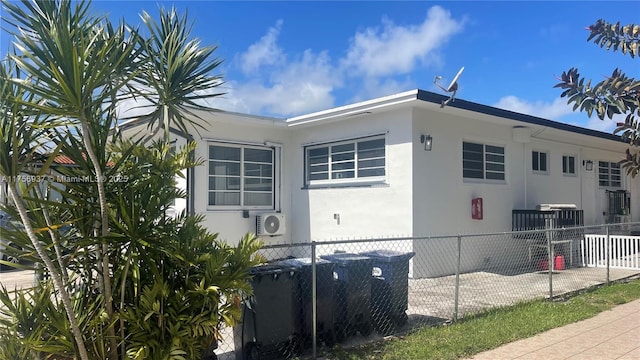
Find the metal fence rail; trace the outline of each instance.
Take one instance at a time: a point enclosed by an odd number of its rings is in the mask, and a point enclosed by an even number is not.
[[[640,222],[586,227],[574,227],[482,234],[322,241],[268,246],[259,251],[270,261],[262,266],[252,269],[254,296],[243,301],[242,323],[235,327],[221,329],[216,356],[220,359],[256,359],[304,357],[315,358],[318,353],[338,343],[346,346],[380,339],[391,334],[405,333],[418,328],[452,322],[474,313],[531,300],[553,298],[608,282],[640,275],[640,231]]]
[[[373,341],[387,335],[406,332],[417,328],[451,322],[477,312],[530,300],[556,297],[612,281],[640,275],[640,268],[629,260],[640,257],[640,237],[628,236],[640,228],[640,222],[587,227],[573,227],[487,234],[429,237],[408,237],[330,241],[318,241],[300,244],[269,246],[260,250],[272,266],[285,266],[278,274],[260,275],[260,280],[254,279],[255,298],[245,300],[246,321],[236,327],[233,342],[231,331],[225,333],[218,349],[218,357],[230,359],[283,358],[303,355],[315,358],[318,352],[337,343],[350,344]],[[614,266],[623,262],[634,266]]]

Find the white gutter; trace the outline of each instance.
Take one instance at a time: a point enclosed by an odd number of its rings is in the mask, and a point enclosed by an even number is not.
[[[342,120],[350,117],[368,113],[379,108],[387,107],[417,100],[418,90],[412,90],[406,92],[353,104],[322,111],[300,116],[290,118],[285,121],[290,126],[296,126],[310,124],[321,121],[334,120]]]

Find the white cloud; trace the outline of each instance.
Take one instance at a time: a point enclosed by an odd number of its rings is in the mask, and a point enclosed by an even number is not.
[[[573,111],[573,105],[566,104],[566,99],[558,98],[551,102],[538,101],[532,102],[510,95],[501,98],[494,106],[499,108],[561,122],[590,129],[608,133],[612,133],[616,126],[616,122],[624,122],[624,115],[615,115],[613,119],[609,119],[601,120],[594,114],[588,119],[585,112]]]
[[[591,129],[601,131],[608,133],[612,133],[617,126],[616,125],[617,122],[624,122],[626,115],[617,114],[613,116],[613,119],[604,118],[604,120],[600,120],[596,115],[592,115],[592,117],[587,120],[586,124],[575,124],[573,125],[582,126]]]
[[[245,52],[240,55],[240,65],[244,73],[251,73],[259,69],[261,66],[277,64],[285,60],[285,56],[281,48],[277,46],[276,42],[282,27],[282,20],[278,20],[275,26],[268,29],[267,33],[257,42],[249,46],[246,52]]]
[[[236,65],[242,72],[246,80],[238,80],[225,84],[231,88],[224,98],[216,101],[219,107],[228,110],[258,114],[288,116],[335,107],[335,92],[343,87],[343,78],[349,75],[349,87],[356,90],[356,98],[369,98],[407,90],[415,86],[411,81],[398,79],[394,76],[405,74],[413,70],[416,66],[437,63],[442,60],[437,50],[452,36],[461,31],[464,21],[454,20],[449,12],[438,6],[434,6],[429,9],[423,22],[419,24],[399,26],[384,18],[382,22],[382,30],[371,28],[355,34],[344,58],[331,59],[328,52],[309,49],[297,54],[288,53],[278,45],[278,39],[283,28],[283,22],[279,21],[267,30],[266,34],[240,54],[235,57]]]
[[[234,82],[226,84],[232,88],[221,101],[219,106],[223,109],[256,114],[289,115],[304,113],[332,107],[334,103],[333,91],[341,84],[341,79],[330,62],[330,58],[326,52],[316,54],[307,49],[300,58],[277,67],[272,71],[267,79],[259,79],[244,83]]]
[[[543,118],[560,121],[563,116],[573,113],[572,106],[568,105],[565,99],[557,98],[551,103],[542,101],[530,102],[512,95],[509,95],[501,98],[494,106],[503,109],[526,114]]]
[[[381,76],[411,72],[418,63],[427,64],[437,60],[437,49],[446,42],[455,34],[462,30],[464,21],[457,21],[451,17],[450,13],[441,7],[433,6],[428,10],[427,15],[423,23],[417,25],[399,26],[394,24],[391,20],[383,19],[383,28],[368,28],[354,36],[351,41],[351,45],[345,58],[342,62],[344,66],[357,72],[369,76]]]
[[[408,78],[400,81],[391,78],[381,79],[373,77],[370,77],[363,79],[363,83],[359,92],[351,101],[355,102],[378,97],[386,96],[405,91],[416,87],[415,82]]]

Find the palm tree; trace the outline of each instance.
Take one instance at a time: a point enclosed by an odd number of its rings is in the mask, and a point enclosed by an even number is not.
[[[221,64],[220,60],[210,58],[216,47],[202,47],[197,40],[190,40],[190,24],[185,16],[179,17],[174,8],[170,11],[160,10],[160,24],[145,12],[142,17],[151,34],[148,39],[143,39],[136,31],[122,23],[114,25],[106,17],[91,15],[89,2],[36,0],[17,3],[1,0],[8,16],[6,20],[12,26],[16,52],[8,56],[22,72],[22,76],[3,75],[3,84],[14,86],[30,96],[13,96],[14,100],[26,109],[36,110],[50,121],[63,119],[68,123],[63,129],[49,125],[59,139],[74,137],[81,141],[73,143],[81,148],[68,154],[74,162],[85,164],[96,181],[94,185],[98,196],[99,212],[93,217],[96,258],[100,260],[98,282],[109,324],[108,333],[110,343],[108,355],[111,360],[118,356],[112,286],[112,261],[109,240],[109,210],[104,180],[109,161],[106,137],[110,128],[117,124],[116,109],[120,100],[135,97],[142,97],[151,103],[152,110],[146,117],[154,135],[160,130],[164,130],[164,140],[168,141],[169,127],[175,126],[186,132],[189,125],[204,126],[188,108],[206,107],[201,102],[218,95],[213,89],[222,83],[220,76],[209,75]],[[83,360],[88,358],[80,330],[74,320],[74,311],[65,304],[80,355]],[[45,261],[45,265],[51,274],[57,291],[64,296],[66,292],[61,269],[57,269],[52,261]],[[12,188],[11,193],[18,209],[22,212],[19,194]],[[13,124],[24,126],[24,120],[16,119]],[[14,166],[1,171],[21,171]],[[22,153],[14,151],[12,159]]]
[[[145,58],[143,70],[135,80],[142,86],[141,93],[151,105],[151,111],[141,118],[149,121],[149,126],[154,129],[150,136],[154,136],[159,130],[164,130],[163,139],[168,142],[170,126],[174,126],[184,133],[189,134],[192,129],[204,128],[205,124],[190,110],[194,108],[213,110],[205,105],[207,100],[223,94],[215,90],[223,83],[220,75],[210,75],[223,61],[212,57],[217,47],[213,46],[202,46],[198,40],[191,38],[190,31],[192,27],[186,13],[181,17],[174,8],[168,10],[161,8],[158,23],[146,12],[142,12],[142,18],[150,34],[149,39],[144,42]]]

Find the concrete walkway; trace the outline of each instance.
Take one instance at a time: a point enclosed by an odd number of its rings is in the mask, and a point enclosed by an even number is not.
[[[553,360],[560,359],[583,360],[634,359],[640,359],[640,299],[629,303],[617,306],[610,310],[601,313],[592,318],[548,331],[530,338],[519,340],[502,346],[498,348],[475,355],[470,359],[488,359],[492,360],[513,359],[536,359]]]

